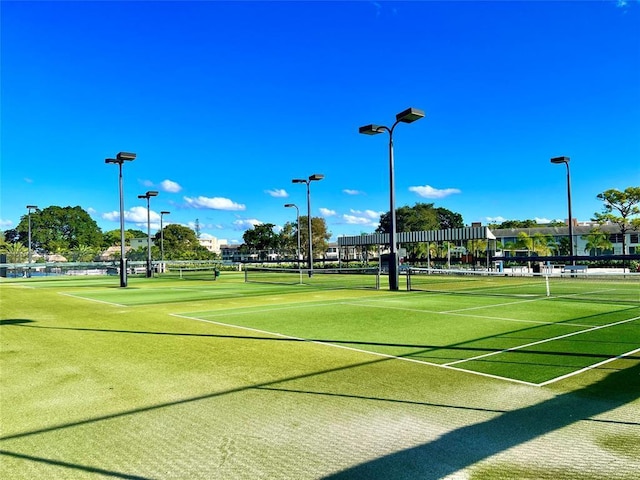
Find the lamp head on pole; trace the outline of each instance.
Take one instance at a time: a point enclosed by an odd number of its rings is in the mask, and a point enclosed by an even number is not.
[[[292,183],[307,183],[307,180],[303,179],[296,178],[298,179],[292,179]]]
[[[309,181],[319,181],[323,179],[324,177],[324,175],[322,174],[314,174],[310,176],[309,177]]]
[[[38,208],[37,206],[33,205],[27,205],[26,208],[30,210],[32,209],[37,210]]]
[[[562,157],[557,157],[551,158],[550,162],[554,164],[561,164],[563,163],[568,164],[570,160],[570,158],[565,156],[560,156]]]
[[[117,160],[121,162],[124,161],[133,161],[136,157],[136,153],[124,152],[119,152],[116,157]]]
[[[289,208],[296,207],[296,205],[291,203],[287,203],[289,204],[284,204],[284,207]]]
[[[167,215],[171,213],[168,211],[161,211],[160,214],[163,215]]]
[[[359,128],[359,133],[361,134],[374,135],[385,132],[385,127],[373,124],[372,124],[370,125],[363,126]]]
[[[396,121],[406,123],[411,123],[424,117],[425,115],[424,111],[414,108],[409,108],[404,111],[396,115]]]

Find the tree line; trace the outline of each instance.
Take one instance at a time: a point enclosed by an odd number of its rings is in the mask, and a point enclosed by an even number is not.
[[[120,245],[120,229],[103,232],[87,212],[79,206],[71,207],[51,206],[31,213],[31,248],[34,252],[63,255],[70,261],[90,261],[107,248]],[[297,222],[287,222],[279,230],[274,223],[259,224],[245,231],[240,251],[246,253],[255,253],[264,260],[271,251],[292,260],[297,256],[298,234],[300,238],[301,258],[308,257],[308,218],[301,215],[299,233]],[[617,225],[623,237],[623,251],[626,251],[626,233],[631,230],[640,230],[640,187],[629,187],[623,191],[611,189],[596,195],[603,203],[603,211],[595,213],[592,219],[600,224],[609,223]],[[217,259],[217,255],[200,245],[195,231],[188,227],[170,223],[153,236],[152,258],[160,258],[160,239],[163,238],[164,259],[171,260]],[[444,229],[465,227],[462,215],[430,203],[417,203],[413,206],[402,206],[396,210],[396,231],[401,232]],[[5,230],[0,240],[0,251],[17,262],[27,259],[28,243],[29,215],[24,214],[15,229]],[[555,245],[552,237],[522,232],[516,241],[502,247],[508,250],[526,250],[542,254],[555,252],[561,255],[569,253],[569,239],[562,239]],[[312,251],[319,256],[327,250],[331,234],[323,217],[311,217]],[[611,241],[597,226],[586,237],[588,247],[599,252],[611,249]],[[406,245],[409,258],[421,258],[440,255],[442,246],[423,244]],[[490,225],[492,229],[533,228],[542,226],[534,220],[508,220]],[[389,233],[391,220],[389,211],[380,216],[376,233]],[[128,228],[125,232],[125,244],[130,245],[131,238],[146,238],[146,232]],[[147,246],[126,253],[129,260],[144,260],[147,256]],[[477,240],[465,247],[470,251],[486,251],[486,246]],[[564,222],[553,222],[543,226],[565,226]],[[120,257],[117,251],[113,259]]]

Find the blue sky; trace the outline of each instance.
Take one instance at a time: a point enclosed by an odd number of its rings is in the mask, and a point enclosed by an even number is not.
[[[391,126],[397,113],[411,106],[425,111],[427,117],[410,125],[400,124],[394,132],[396,206],[427,202],[461,214],[466,224],[513,219],[563,219],[567,217],[566,169],[548,162],[553,156],[570,156],[573,218],[587,220],[603,208],[595,195],[607,189],[640,186],[640,2],[622,1],[371,2],[367,1],[272,2],[10,1],[1,2],[1,180],[0,229],[14,228],[29,205],[82,206],[105,231],[119,229],[118,168],[103,161],[121,151],[137,152],[137,160],[124,165],[125,226],[146,230],[146,202],[136,197],[150,189],[161,192],[151,200],[152,229],[158,227],[160,210],[172,212],[163,221],[191,226],[198,220],[202,235],[239,243],[245,230],[258,222],[280,225],[295,220],[295,210],[282,205],[294,202],[306,216],[306,187],[290,181],[321,172],[325,179],[311,184],[312,216],[323,216],[334,237],[374,231],[380,214],[389,210],[388,135],[358,135],[358,127],[372,123]]]

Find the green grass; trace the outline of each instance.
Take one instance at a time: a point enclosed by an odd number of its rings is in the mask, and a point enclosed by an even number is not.
[[[0,391],[1,447],[0,477],[9,479],[126,478],[168,479],[343,478],[393,479],[442,478],[448,475],[478,478],[635,478],[640,465],[637,450],[640,400],[640,307],[632,302],[578,301],[568,298],[527,298],[360,289],[327,290],[303,285],[244,284],[242,274],[223,272],[217,282],[130,278],[128,289],[120,289],[117,277],[21,279],[0,283],[2,305]]]

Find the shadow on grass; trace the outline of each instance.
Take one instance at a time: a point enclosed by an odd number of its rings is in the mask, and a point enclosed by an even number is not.
[[[152,480],[147,477],[127,474],[89,466],[80,465],[72,463],[55,460],[12,452],[4,450],[0,450],[0,455],[33,462],[41,463],[64,468],[98,474],[104,476],[129,480]]]
[[[427,403],[396,399],[317,392],[307,392],[280,388],[286,383],[387,362],[394,359],[385,357],[329,369],[320,370],[274,380],[129,410],[0,437],[0,441],[8,441],[154,411],[253,390],[265,390],[335,396],[352,399],[356,401],[364,400],[460,409],[496,413],[500,415],[485,422],[463,427],[447,433],[434,441],[382,457],[326,477],[331,480],[351,479],[386,480],[419,478],[426,479],[436,479],[458,472],[482,460],[546,434],[580,421],[592,420],[591,417],[605,413],[635,400],[640,396],[640,364],[610,374],[601,380],[580,390],[563,394],[538,404],[512,411],[489,410],[475,407]],[[89,471],[115,477],[137,479],[141,477],[96,469],[92,467],[24,455],[4,449],[0,454],[77,470]],[[279,341],[306,341],[299,339],[210,335],[215,337]],[[176,335],[162,332],[136,332],[122,331],[121,333]],[[17,323],[13,325],[31,328],[51,328],[28,326]],[[97,330],[113,334],[113,330]]]
[[[451,475],[490,457],[564,427],[617,408],[640,398],[640,365],[611,373],[602,380],[577,391],[563,394],[535,405],[504,413],[497,417],[484,422],[459,428],[443,435],[434,441],[379,458],[326,477],[325,480],[360,479],[375,480],[438,479]]]
[[[303,338],[284,336],[261,336],[171,332],[160,332],[133,330],[66,327],[59,327],[32,325],[23,325],[32,320],[5,320],[6,324],[40,329],[63,330],[82,332],[113,333],[139,335],[148,335],[227,339],[284,342],[311,342],[361,347],[375,347],[408,348],[418,349],[418,351],[395,355],[398,358],[407,358],[418,357],[422,354],[448,350],[467,352],[486,353],[497,353],[502,351],[498,348],[492,348],[465,346],[465,344],[493,338],[508,337],[508,333],[517,333],[542,327],[538,325],[516,330],[503,334],[478,338],[459,343],[439,345],[382,342],[334,339]],[[610,353],[594,353],[538,350],[530,350],[521,348],[509,350],[509,353],[559,356],[592,358],[601,360],[618,358]],[[624,358],[635,360],[640,360],[640,356],[632,355],[625,355]],[[425,363],[438,364],[424,361]]]

